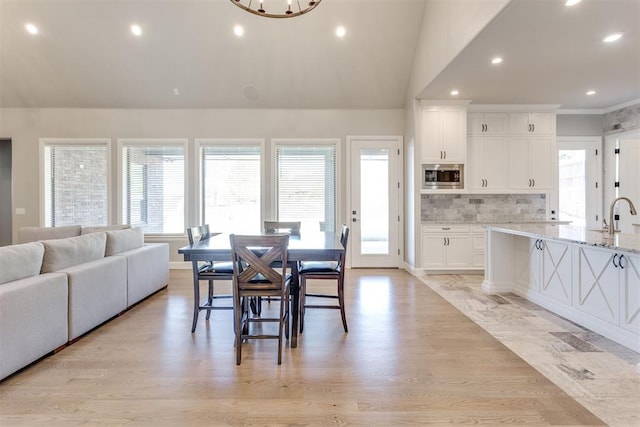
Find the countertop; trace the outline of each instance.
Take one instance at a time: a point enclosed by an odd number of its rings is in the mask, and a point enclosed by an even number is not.
[[[452,224],[477,225],[482,226],[486,225],[503,224],[570,224],[570,221],[548,220],[534,220],[512,221],[473,221],[455,220],[451,221],[439,220],[420,221],[422,225],[447,225]]]
[[[489,229],[528,237],[552,239],[572,243],[582,244],[614,250],[640,254],[640,235],[623,233],[616,233],[612,236],[605,231],[595,231],[582,227],[568,224],[548,223],[534,223],[522,224],[508,223],[506,224],[487,224],[485,228]]]

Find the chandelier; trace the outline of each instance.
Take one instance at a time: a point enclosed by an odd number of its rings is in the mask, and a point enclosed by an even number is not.
[[[299,16],[313,10],[323,0],[230,0],[232,3],[250,13],[260,16],[272,18],[289,18]],[[300,2],[305,3],[308,1],[308,5],[303,7]]]

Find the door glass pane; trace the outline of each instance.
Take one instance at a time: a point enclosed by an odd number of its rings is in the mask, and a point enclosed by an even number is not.
[[[571,221],[573,225],[586,226],[586,173],[585,150],[559,150],[559,220],[564,221]]]
[[[360,192],[361,199],[360,204],[361,250],[361,254],[388,254],[389,250],[389,194],[388,187],[389,153],[388,149],[365,149],[360,149]]]

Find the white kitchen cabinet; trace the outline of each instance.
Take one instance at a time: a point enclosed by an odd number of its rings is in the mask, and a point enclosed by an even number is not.
[[[421,157],[423,163],[460,163],[464,164],[466,160],[466,110],[461,108],[433,107],[424,107],[421,112],[421,123],[420,145],[422,150]]]
[[[509,117],[508,113],[494,112],[490,112],[482,113],[478,112],[476,113],[469,113],[467,125],[469,135],[504,135],[508,133],[509,127]]]
[[[551,240],[519,237],[514,243],[514,252],[518,253],[514,267],[516,285],[528,295],[535,294],[552,301],[554,304],[559,303],[569,307],[572,301],[572,253],[570,244]]]
[[[469,225],[424,225],[422,236],[422,268],[429,269],[467,269],[471,268],[472,243]]]
[[[507,136],[470,136],[468,145],[469,151],[469,156],[467,182],[468,187],[475,190],[504,190],[508,188],[509,184],[509,142]]]
[[[472,262],[471,266],[475,269],[483,269],[485,262],[485,229],[481,226],[471,226],[472,252]]]
[[[513,135],[551,135],[555,136],[556,132],[556,115],[553,113],[510,113],[509,118],[509,133]]]
[[[512,137],[509,141],[509,185],[511,189],[541,191],[554,189],[555,166],[557,162],[555,152],[555,137]]]
[[[640,334],[640,256],[628,253],[587,247],[579,249],[577,286],[576,291],[576,308],[622,328],[635,334]]]
[[[577,282],[575,288],[575,308],[614,325],[618,325],[620,317],[620,279],[619,256],[617,252],[590,247],[578,247]]]

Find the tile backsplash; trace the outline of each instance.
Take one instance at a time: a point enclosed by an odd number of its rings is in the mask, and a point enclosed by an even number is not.
[[[474,222],[489,223],[519,221],[535,221],[548,220],[546,209],[547,205],[546,194],[421,194],[421,222]]]
[[[606,135],[628,131],[634,129],[640,129],[640,104],[637,104],[629,106],[604,114],[604,134]]]

